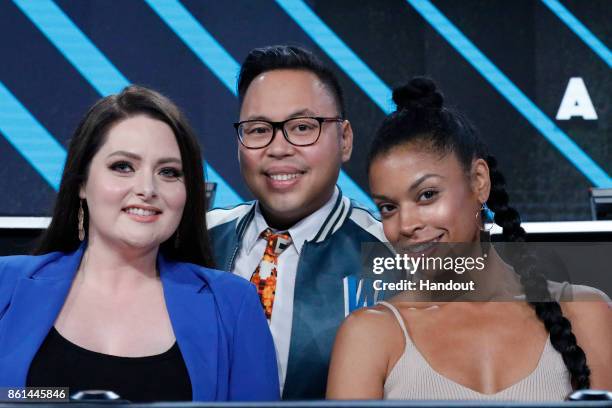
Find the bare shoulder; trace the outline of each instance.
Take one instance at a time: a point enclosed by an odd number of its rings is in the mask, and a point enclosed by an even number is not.
[[[397,319],[390,309],[380,304],[372,307],[362,308],[350,314],[342,324],[336,336],[334,351],[342,349],[344,353],[356,355],[361,359],[372,359],[371,363],[386,373],[403,352],[405,345],[404,335]]]
[[[562,283],[550,282],[549,287],[554,297],[559,300],[563,311],[577,331],[584,330],[591,336],[603,330],[607,335],[612,329],[612,302],[608,296],[601,290],[589,286],[581,285],[574,285],[566,282]]]
[[[347,336],[355,340],[359,340],[367,342],[375,342],[379,343],[389,338],[389,333],[393,333],[394,330],[399,330],[394,315],[385,307],[377,304],[376,306],[358,309],[349,315],[342,324],[336,337]]]
[[[567,301],[560,302],[563,312],[573,325],[578,328],[583,327],[592,335],[602,330],[608,334],[612,331],[612,308],[609,300],[594,293],[589,293],[586,297],[582,297],[581,300]]]
[[[403,341],[403,337],[392,313],[382,305],[359,309],[348,316],[343,323],[337,333],[330,362],[327,391],[327,398],[336,399],[382,399],[384,383],[390,362],[391,354],[397,340]]]
[[[608,303],[608,305],[612,307],[612,301],[609,296],[601,290],[587,285],[570,284],[569,282],[562,282],[548,281],[548,288],[553,298],[561,302],[569,302],[573,301],[580,302],[603,302]]]

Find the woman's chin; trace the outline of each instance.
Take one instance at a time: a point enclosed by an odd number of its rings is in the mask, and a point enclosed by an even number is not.
[[[150,236],[146,237],[138,236],[129,236],[127,237],[123,237],[120,241],[126,249],[139,250],[149,250],[158,249],[162,241]]]

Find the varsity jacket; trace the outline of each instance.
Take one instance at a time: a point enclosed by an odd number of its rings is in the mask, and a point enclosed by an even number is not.
[[[293,320],[286,378],[283,393],[283,399],[323,399],[325,394],[329,361],[336,332],[345,317],[358,307],[374,305],[378,295],[374,290],[372,284],[361,279],[365,261],[362,255],[362,243],[383,242],[382,224],[367,210],[361,207],[340,192],[332,210],[313,240],[305,242],[300,253],[297,269],[294,296]],[[241,246],[242,238],[255,213],[256,202],[252,201],[230,208],[211,210],[207,215],[207,222],[212,241],[216,267],[223,270],[232,271]]]

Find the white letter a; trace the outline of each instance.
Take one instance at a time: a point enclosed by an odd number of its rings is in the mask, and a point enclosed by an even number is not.
[[[574,77],[570,79],[556,116],[556,120],[568,120],[572,117],[577,116],[581,117],[586,120],[597,120],[598,118],[588,92],[583,80],[581,77]]]

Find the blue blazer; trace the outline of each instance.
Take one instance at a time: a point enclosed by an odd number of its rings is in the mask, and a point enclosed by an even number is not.
[[[167,308],[177,342],[185,362],[191,382],[194,400],[202,401],[223,400],[279,400],[279,389],[277,367],[273,341],[254,286],[247,281],[228,273],[209,269],[194,264],[173,262],[159,255],[158,266]],[[0,257],[0,387],[24,387],[31,362],[55,321],[64,303],[84,251],[84,245],[72,253],[55,252],[39,256],[20,256]]]

